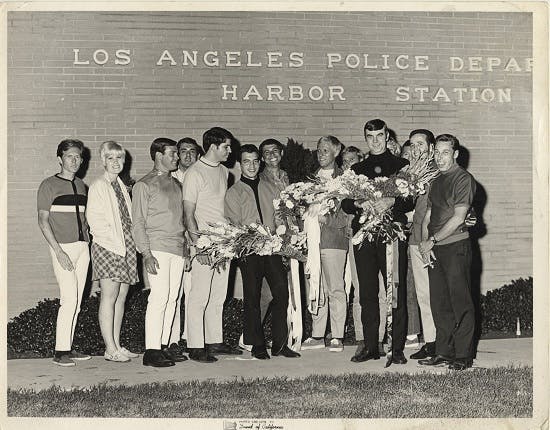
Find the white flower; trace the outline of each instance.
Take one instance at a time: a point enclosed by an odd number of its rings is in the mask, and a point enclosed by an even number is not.
[[[222,226],[217,226],[213,228],[212,227],[212,232],[221,235],[225,235],[225,228]]]
[[[275,199],[274,198],[273,203],[274,208],[278,208],[280,204],[281,200],[282,199]]]
[[[286,207],[290,209],[294,208],[294,205],[292,201],[288,200],[285,203]]]
[[[286,227],[283,223],[282,225],[279,225],[276,229],[276,234],[280,236],[285,234],[286,232]]]
[[[396,178],[395,181],[395,183],[397,187],[399,192],[405,196],[405,197],[409,195],[409,186],[408,182],[400,178]]]
[[[211,244],[212,243],[208,237],[204,235],[201,235],[198,239],[196,243],[196,246],[199,248],[203,249],[209,247]]]

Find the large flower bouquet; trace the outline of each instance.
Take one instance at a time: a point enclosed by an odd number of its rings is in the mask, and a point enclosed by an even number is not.
[[[405,169],[389,177],[379,177],[371,179],[364,175],[359,175],[349,169],[338,177],[329,179],[316,178],[309,182],[300,182],[292,184],[280,193],[279,198],[274,200],[274,206],[278,213],[284,217],[289,215],[302,216],[314,206],[320,215],[335,211],[344,199],[360,200],[362,212],[359,221],[361,227],[352,239],[354,244],[360,244],[365,240],[371,241],[378,240],[388,243],[398,238],[404,238],[404,233],[400,224],[393,221],[391,211],[377,212],[373,206],[375,201],[384,197],[390,197],[413,198],[425,192],[425,186],[439,174],[431,159],[426,158],[415,161]]]
[[[304,261],[306,249],[306,235],[295,228],[288,228],[283,225],[279,226],[274,233],[263,225],[254,223],[244,226],[228,223],[214,223],[204,230],[198,231],[199,237],[196,242],[197,254],[207,255],[211,257],[211,266],[215,268],[222,267],[232,259],[243,257],[253,254],[264,255],[280,255]]]

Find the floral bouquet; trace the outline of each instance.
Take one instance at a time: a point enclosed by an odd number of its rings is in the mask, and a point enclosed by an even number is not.
[[[317,178],[311,182],[306,183],[300,182],[292,184],[280,193],[280,199],[275,199],[273,203],[277,212],[282,215],[294,214],[302,216],[308,208],[316,204],[320,215],[337,210],[344,199],[364,200],[361,205],[362,211],[359,221],[361,227],[352,240],[354,244],[361,244],[365,239],[369,241],[380,240],[385,243],[389,243],[397,238],[404,239],[404,233],[400,224],[393,221],[390,210],[379,214],[372,205],[377,200],[384,197],[415,197],[425,192],[425,188],[439,173],[430,158],[416,160],[405,169],[389,177],[379,177],[371,179],[364,175],[359,175],[351,170],[346,171],[336,178],[324,179]]]
[[[224,267],[226,263],[233,259],[253,254],[264,255],[280,255],[303,261],[305,260],[306,238],[304,232],[299,232],[296,228],[288,229],[283,225],[279,226],[273,235],[266,226],[255,223],[245,226],[237,225],[230,223],[213,223],[206,229],[198,232],[199,237],[196,243],[197,253],[210,256],[212,261],[212,268]]]

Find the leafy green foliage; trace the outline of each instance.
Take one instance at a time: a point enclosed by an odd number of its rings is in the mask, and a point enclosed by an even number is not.
[[[482,328],[483,332],[492,331],[504,331],[515,332],[516,328],[517,318],[520,318],[520,327],[522,331],[533,331],[533,277],[525,279],[521,278],[513,281],[509,284],[494,290],[488,291],[486,295],[481,297]]]
[[[52,357],[55,346],[55,329],[57,313],[59,306],[59,299],[46,299],[33,308],[25,311],[8,323],[8,357]],[[482,324],[482,332],[516,332],[516,319],[520,317],[521,331],[533,331],[532,290],[533,278],[515,280],[497,290],[489,291],[486,296],[481,296]],[[128,296],[121,334],[121,344],[134,352],[143,352],[145,348],[144,323],[149,291],[135,289]],[[82,305],[75,333],[74,346],[80,351],[94,355],[103,355],[104,346],[99,327],[98,318],[99,297],[89,297]],[[243,310],[242,300],[230,299],[224,304],[223,329],[225,341],[235,347],[238,343],[239,337],[242,332]],[[348,312],[344,343],[349,344],[354,343],[354,330],[351,303]],[[304,308],[303,313],[303,328],[304,338],[311,334],[311,315]],[[269,315],[264,326],[267,341],[271,338],[271,321]],[[185,311],[182,302],[181,317],[182,325]]]
[[[297,142],[289,137],[280,164],[281,168],[287,172],[290,183],[305,181],[312,176],[319,166],[317,159],[313,151],[304,147],[302,144]]]

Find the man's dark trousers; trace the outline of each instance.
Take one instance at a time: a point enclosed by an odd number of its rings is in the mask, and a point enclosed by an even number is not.
[[[272,315],[272,338],[273,349],[279,349],[286,344],[288,338],[287,317],[287,311],[289,296],[287,271],[283,264],[281,256],[276,255],[264,256],[253,254],[242,260],[240,264],[243,286],[244,317],[243,336],[245,344],[261,346],[265,344],[265,340],[262,326],[260,304],[262,281],[265,275],[273,298],[271,303]]]
[[[355,245],[354,249],[360,293],[361,317],[365,341],[365,345],[369,351],[378,351],[378,342],[382,342],[382,339],[378,339],[378,331],[380,322],[378,293],[379,289],[379,281],[378,274],[381,270],[386,286],[386,244],[379,242],[364,242],[361,247]],[[397,306],[393,311],[392,330],[392,352],[402,352],[404,348],[406,339],[408,318],[407,313],[407,294],[406,290],[407,284],[406,280],[407,274],[407,243],[403,241],[398,241],[399,256],[398,261],[398,272],[399,276]]]
[[[444,245],[437,245],[433,247],[435,258],[434,267],[429,269],[430,300],[436,331],[436,353],[449,358],[470,359],[473,355],[473,343],[475,324],[475,311],[471,295],[471,247],[469,238]]]

